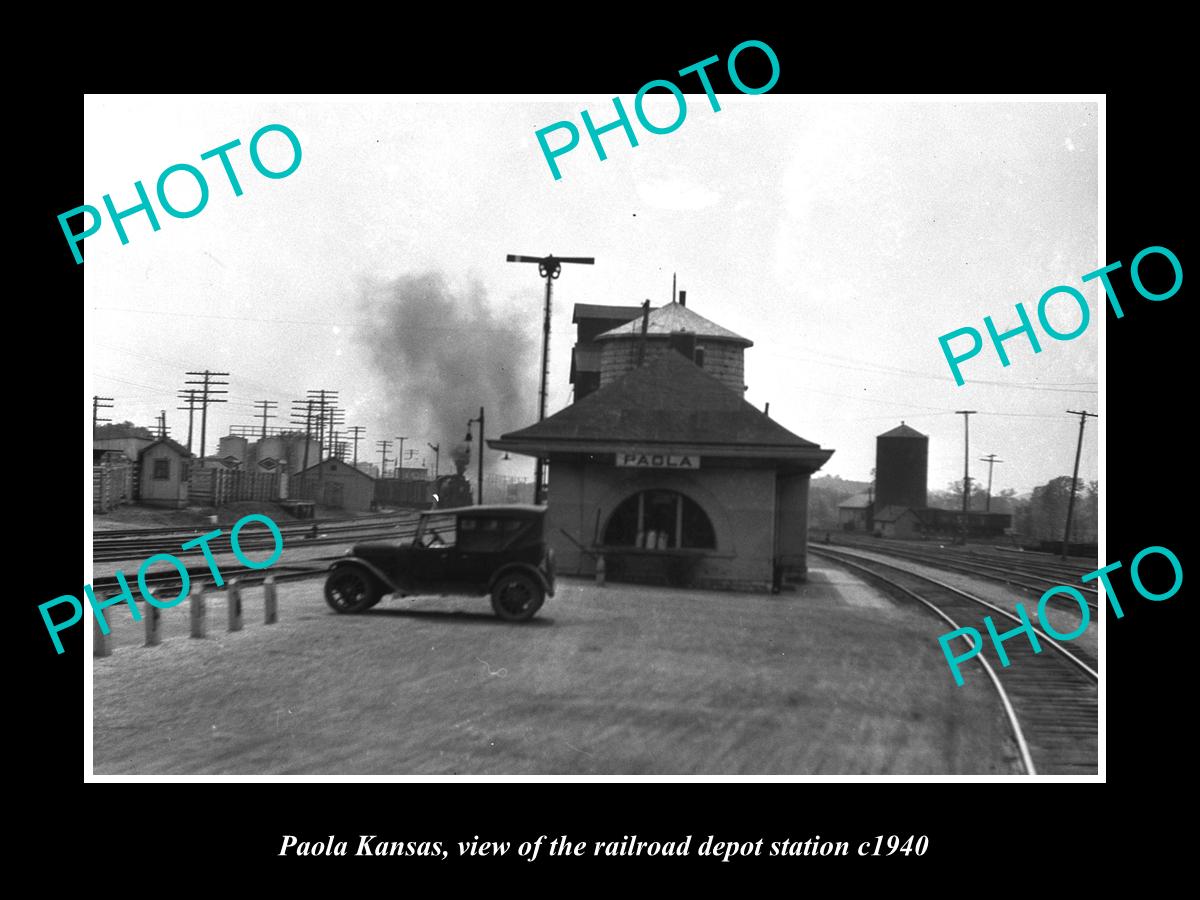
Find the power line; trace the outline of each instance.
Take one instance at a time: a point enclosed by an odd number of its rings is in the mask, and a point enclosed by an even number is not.
[[[1075,498],[1081,452],[1086,422],[1087,417],[1098,417],[1098,415],[1083,411],[1067,410],[1068,414],[1078,415],[1080,419],[1078,440],[1068,505],[1067,516],[1061,554],[1063,560],[1067,559]]]
[[[966,545],[968,528],[967,524],[970,487],[969,464],[969,416],[978,412],[971,410],[956,410],[954,414],[960,414],[964,416],[964,469],[963,492],[962,525],[962,543]]]
[[[378,440],[376,443],[381,456],[380,478],[386,477],[386,465],[388,461],[387,453],[390,448],[392,442],[387,440]]]
[[[213,372],[207,369],[201,372],[193,371],[185,373],[189,375],[202,376],[202,380],[185,381],[186,384],[201,385],[198,390],[201,412],[201,437],[198,458],[202,467],[205,454],[207,415],[207,409],[210,404],[228,402],[224,399],[210,396],[214,394],[228,394],[227,390],[215,388],[216,385],[229,385],[226,381],[212,380],[219,376],[228,378],[229,372]]]
[[[352,426],[348,429],[352,437],[353,445],[353,464],[356,469],[358,466],[358,447],[362,434],[366,429],[362,426]]]
[[[100,422],[111,423],[111,419],[98,417],[98,413],[100,409],[110,409],[114,408],[113,403],[103,403],[100,401],[113,401],[114,398],[110,397],[93,396],[93,431],[94,433]]]
[[[194,414],[196,407],[196,399],[199,392],[195,389],[185,389],[180,391],[180,399],[185,399],[188,404],[186,407],[177,407],[177,409],[182,410],[186,409],[189,413],[187,447],[189,453],[192,453],[193,439]]]
[[[1003,460],[996,458],[996,454],[993,453],[979,459],[988,463],[988,481],[985,512],[990,512],[990,503],[992,487],[992,482],[993,468],[996,463],[1003,463]]]
[[[293,407],[292,424],[304,424],[304,445],[301,471],[306,472],[309,467],[309,450],[311,442],[311,434],[312,414],[314,402],[312,398],[304,400],[293,401]],[[302,412],[297,406],[303,407]]]
[[[261,408],[261,415],[256,413],[256,417],[262,419],[262,426],[261,437],[265,439],[267,435],[267,422],[268,418],[277,418],[274,414],[270,413],[270,409],[278,406],[278,402],[267,400],[257,400],[253,402],[256,409]]]

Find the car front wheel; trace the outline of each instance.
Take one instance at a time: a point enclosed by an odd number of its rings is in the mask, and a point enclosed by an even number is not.
[[[544,594],[541,584],[529,575],[517,572],[502,576],[495,584],[492,591],[492,606],[497,616],[507,621],[524,621],[533,617],[544,603]]]
[[[381,599],[382,593],[372,578],[360,569],[353,567],[345,567],[334,570],[329,576],[325,585],[325,598],[328,605],[337,613],[356,613],[361,612],[375,605]]]

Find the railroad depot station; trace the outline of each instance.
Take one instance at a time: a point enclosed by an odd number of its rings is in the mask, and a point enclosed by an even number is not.
[[[574,319],[579,331],[570,369],[576,402],[540,422],[488,442],[492,448],[547,459],[549,488],[546,532],[562,573],[594,575],[600,562],[610,578],[728,589],[767,590],[806,573],[808,480],[834,453],[787,430],[744,399],[744,351],[753,343],[688,309],[684,291],[677,300],[660,307],[576,305]]]

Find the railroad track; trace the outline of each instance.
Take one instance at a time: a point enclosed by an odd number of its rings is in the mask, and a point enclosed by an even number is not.
[[[995,666],[985,658],[986,648],[970,662],[979,664],[998,693],[1014,735],[1025,771],[1029,774],[1095,775],[1098,770],[1098,672],[1080,655],[1034,626],[1043,652],[1035,654],[1028,640],[1020,634],[1004,644],[1011,663],[1008,667]],[[810,546],[811,553],[856,571],[925,606],[954,629],[966,627],[980,628],[982,616],[1002,617],[1020,626],[1018,616],[966,591],[893,564],[822,546]]]
[[[236,578],[240,586],[259,585],[268,577],[274,577],[276,582],[292,581],[325,576],[329,563],[341,557],[336,555],[325,557],[314,557],[289,564],[283,563],[261,570],[221,568],[225,585]],[[147,584],[156,598],[169,598],[180,591],[182,580],[171,570],[158,573],[148,573],[146,577]],[[185,567],[190,580],[189,597],[204,586],[211,586],[213,582],[211,571],[207,565]],[[115,576],[96,577],[91,583],[98,600],[109,598],[118,592],[120,585]],[[135,602],[144,603],[135,578],[127,574],[126,579]]]
[[[306,547],[344,543],[350,540],[373,538],[408,540],[415,535],[416,517],[399,519],[394,517],[386,521],[359,521],[313,522],[280,526],[285,548],[302,544]],[[96,535],[93,542],[93,562],[143,559],[156,553],[201,553],[199,546],[183,552],[180,545],[211,531],[212,526],[192,531],[176,530],[165,536],[154,535],[106,539]],[[239,534],[239,546],[243,551],[270,550],[274,547],[274,537],[259,523]],[[230,531],[222,528],[223,533],[207,544],[214,553],[232,553]]]
[[[1079,581],[1080,573],[1074,573],[1066,577],[1052,578],[1016,567],[979,561],[965,555],[930,553],[893,545],[851,542],[848,547],[919,562],[941,569],[973,575],[1029,590],[1039,596],[1051,587],[1058,585],[1070,585],[1083,594],[1088,605],[1094,611],[1098,611],[1098,590]],[[980,555],[980,559],[997,559],[990,556]],[[1066,569],[1060,574],[1067,576]],[[1030,583],[1031,579],[1041,584]]]

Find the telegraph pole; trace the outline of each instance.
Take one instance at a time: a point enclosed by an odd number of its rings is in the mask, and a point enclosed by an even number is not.
[[[303,460],[301,471],[307,470],[309,463],[309,445],[311,441],[312,413],[314,400],[310,399],[293,401],[292,423],[297,425],[304,423],[304,439]]]
[[[386,476],[386,464],[388,460],[387,453],[391,445],[391,441],[385,440],[380,440],[376,442],[381,458],[380,479]]]
[[[358,445],[361,439],[361,435],[366,429],[362,426],[353,426],[348,429],[352,437],[353,445],[353,464],[356,469],[358,466]]]
[[[435,452],[435,480],[439,474],[440,444],[435,444],[427,442],[427,446]]]
[[[1098,417],[1098,415],[1083,411],[1077,411],[1067,410],[1068,414],[1076,415],[1080,417],[1078,440],[1068,505],[1067,515],[1062,546],[1061,559],[1067,559],[1078,475],[1082,445],[1087,417]]]
[[[989,466],[988,471],[989,472],[988,479],[987,495],[985,511],[990,512],[990,504],[992,484],[992,477],[994,464],[999,463],[1003,463],[1003,460],[998,459],[994,453],[982,458],[981,456],[980,461],[987,462]]]
[[[161,410],[160,414],[157,418],[158,428],[158,438],[162,439],[167,437],[167,429],[165,419],[165,410]]]
[[[274,414],[270,413],[270,409],[278,406],[278,402],[266,400],[253,401],[256,408],[261,408],[261,414],[256,412],[255,416],[262,419],[261,439],[265,439],[267,435],[267,422],[268,418],[277,418]]]
[[[478,422],[480,427],[480,439],[478,457],[477,505],[482,505],[483,471],[483,453],[485,448],[484,435],[484,408],[481,406],[479,416],[468,420],[468,429],[466,437],[466,441],[470,442],[472,438],[470,428],[473,423]]]
[[[336,398],[338,392],[325,389],[307,391],[310,403],[317,408],[316,427],[318,450],[318,462],[322,462],[325,434],[325,426],[327,413],[332,411],[333,402]],[[318,480],[323,482],[323,475],[324,467],[318,465]]]
[[[968,529],[968,517],[970,486],[969,465],[969,416],[978,412],[971,410],[959,410],[954,413],[964,415],[964,469],[963,492],[962,521],[962,543],[966,545]]]
[[[108,397],[93,396],[93,433],[97,429],[99,422],[110,423],[111,419],[98,417],[98,411],[101,409],[110,409],[114,407],[112,403],[104,403],[100,401],[112,401],[114,398]]]
[[[194,418],[194,414],[196,406],[196,396],[198,392],[194,389],[183,389],[180,393],[180,399],[187,401],[187,406],[176,407],[179,410],[184,410],[189,411],[187,447],[189,453],[192,453]]]
[[[199,463],[202,467],[205,454],[207,411],[208,404],[226,402],[228,400],[209,396],[215,394],[228,394],[227,390],[214,389],[213,385],[228,385],[226,381],[212,380],[217,377],[229,377],[229,372],[212,372],[207,369],[202,372],[187,372],[187,375],[202,376],[202,380],[184,382],[188,384],[201,385],[197,391],[202,412],[200,450],[198,457]]]
[[[399,436],[395,439],[398,441],[398,450],[396,458],[396,462],[395,477],[399,479],[402,477],[401,471],[403,467],[403,446],[404,442],[407,438],[407,436]]]
[[[329,443],[331,450],[331,455],[334,455],[335,449],[336,435],[335,426],[341,425],[345,424],[344,411],[331,404],[329,410],[327,418],[328,424]]]
[[[542,367],[539,397],[539,423],[546,416],[551,311],[552,281],[561,275],[561,264],[566,263],[594,265],[594,258],[572,257],[557,257],[549,255],[543,258],[510,254],[505,257],[507,262],[537,263],[539,276],[545,279],[546,285],[543,328]],[[535,503],[541,502],[541,495],[544,482],[544,459],[539,457],[536,464],[535,475]]]

